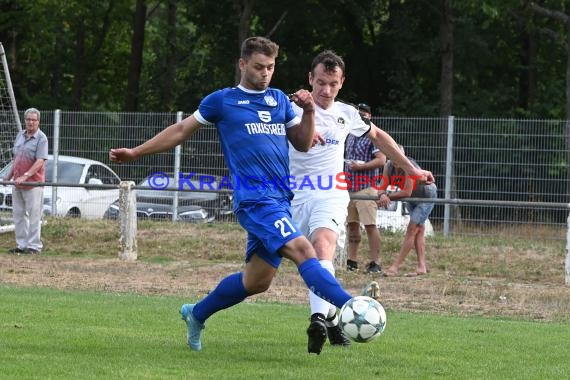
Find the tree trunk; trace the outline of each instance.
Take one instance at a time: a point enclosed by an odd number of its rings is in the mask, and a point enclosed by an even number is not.
[[[241,48],[241,45],[244,40],[249,37],[250,31],[251,16],[255,0],[237,0],[235,4],[240,18],[238,33],[238,55]],[[235,80],[235,84],[239,83],[241,78],[241,74],[237,63],[236,61]]]
[[[566,22],[566,50],[567,54],[566,71],[566,88],[565,111],[565,145],[566,151],[567,173],[567,183],[570,183],[570,165],[567,164],[570,162],[570,18]],[[570,193],[570,188],[567,188],[566,193],[567,200]]]
[[[519,78],[519,105],[522,109],[531,110],[533,107],[536,99],[537,83],[537,77],[535,64],[537,52],[537,46],[534,34],[524,31],[521,36],[521,61],[523,69],[521,70]]]
[[[440,86],[440,106],[442,146],[447,147],[447,139],[448,117],[453,114],[453,92],[454,60],[454,27],[453,12],[451,0],[440,0],[440,7],[441,16],[440,23],[440,45],[441,63]],[[461,210],[459,205],[453,205],[450,210],[451,226],[461,224]],[[453,199],[457,198],[457,186],[454,166],[454,160],[451,164],[450,182],[451,180],[450,197]],[[446,162],[446,151],[442,149],[443,159],[441,162]],[[445,174],[445,166],[442,171]],[[430,168],[425,168],[428,169],[435,170]]]
[[[142,67],[142,60],[144,44],[144,31],[146,19],[146,10],[147,8],[144,0],[137,0],[133,24],[133,34],[131,46],[131,52],[129,66],[128,79],[125,102],[124,110],[128,112],[136,112],[138,108],[139,94],[139,86]]]
[[[440,94],[440,116],[443,117],[451,116],[453,111],[453,102],[454,46],[454,27],[452,11],[450,0],[441,0],[441,10],[442,14],[440,26],[440,39],[441,61]]]
[[[87,60],[85,54],[85,30],[84,25],[81,24],[77,26],[76,35],[75,57],[74,72],[71,96],[71,110],[81,110],[82,94],[83,88],[86,81],[86,71]]]
[[[566,41],[565,46],[567,57],[566,67],[565,102],[565,138],[566,158],[566,162],[570,163],[570,16],[564,12],[542,7],[531,1],[528,4],[529,8],[534,12],[550,19],[564,24],[566,32],[565,41]],[[567,182],[570,183],[570,165],[567,165]],[[570,193],[570,188],[566,189],[567,198]]]
[[[175,1],[168,1],[167,20],[167,25],[166,43],[167,47],[166,51],[165,74],[164,80],[162,83],[162,100],[166,111],[175,111],[173,101],[174,97],[173,92],[175,87],[176,57],[175,53],[176,49],[176,24],[177,6]]]

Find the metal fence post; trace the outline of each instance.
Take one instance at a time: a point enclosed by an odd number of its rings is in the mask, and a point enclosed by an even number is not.
[[[175,148],[174,173],[173,172],[174,178],[174,184],[176,189],[180,188],[179,187],[179,177],[181,158],[181,145],[177,145]],[[175,190],[173,198],[173,205],[172,220],[175,221],[178,219],[178,206],[179,192]],[[182,121],[183,114],[181,110],[177,112],[176,121],[178,122]]]
[[[58,167],[59,145],[60,134],[61,118],[61,110],[57,108],[54,112],[53,131],[53,145],[52,149],[53,155],[53,161],[54,163],[52,171],[52,183],[58,183]],[[54,185],[52,189],[51,204],[51,215],[56,216],[57,212],[58,187]]]
[[[565,261],[565,283],[566,285],[570,285],[570,213],[567,220],[567,237],[566,235],[567,244],[566,249],[567,249]]]
[[[136,239],[137,229],[136,196],[136,190],[132,188],[135,186],[135,182],[131,181],[123,181],[120,183],[119,202],[119,206],[120,210],[119,214],[120,232],[120,247],[119,258],[123,260],[134,261],[137,259],[137,243]]]
[[[454,116],[448,116],[447,140],[446,155],[445,180],[445,199],[450,199],[451,194],[453,159],[453,145],[454,123]],[[450,211],[450,204],[445,203],[444,210],[443,233],[444,237],[449,237]]]

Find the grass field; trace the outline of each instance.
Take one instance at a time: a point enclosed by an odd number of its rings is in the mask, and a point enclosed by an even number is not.
[[[270,303],[246,303],[216,315],[209,320],[204,335],[204,350],[198,354],[185,347],[185,325],[176,312],[184,299],[171,297],[7,287],[3,285],[0,289],[0,377],[8,379],[84,379],[95,378],[162,379],[171,378],[194,379],[371,379],[376,378],[399,379],[558,379],[567,378],[570,368],[568,339],[570,328],[567,324],[518,321],[508,319],[456,317],[389,311],[387,330],[376,340],[366,344],[354,344],[349,349],[326,347],[320,356],[305,354],[306,309],[302,306]]]
[[[118,230],[115,222],[60,219],[49,219],[43,233],[45,248],[41,256],[17,256],[0,253],[0,379],[63,379],[106,378],[153,379],[176,378],[201,379],[250,379],[254,378],[313,379],[379,378],[396,379],[556,379],[569,378],[570,288],[564,284],[565,241],[511,238],[508,233],[490,237],[429,238],[427,245],[429,274],[420,278],[388,278],[338,270],[338,278],[354,294],[372,278],[380,283],[382,300],[389,316],[385,333],[373,343],[353,345],[350,349],[325,348],[320,356],[306,354],[306,329],[308,322],[306,291],[293,265],[284,263],[269,292],[211,317],[204,333],[204,351],[192,353],[185,344],[185,326],[178,313],[181,304],[201,298],[225,275],[241,269],[245,233],[235,225],[138,224],[139,259],[132,263],[118,261]],[[383,235],[382,259],[386,264],[394,258],[402,238],[398,235]],[[0,250],[13,247],[13,233],[0,235]],[[412,257],[402,272],[415,268]]]

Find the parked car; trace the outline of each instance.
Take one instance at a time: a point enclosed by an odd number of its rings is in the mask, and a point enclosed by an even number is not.
[[[174,181],[170,181],[167,188],[163,190],[158,190],[152,189],[147,178],[136,185],[147,189],[136,189],[137,214],[137,218],[142,219],[165,220],[172,220],[174,209],[174,198],[176,193],[178,193],[178,202],[177,219],[182,222],[199,223],[207,223],[217,219],[222,220],[227,218],[233,214],[232,205],[232,198],[231,194],[201,191],[176,191],[176,186]],[[104,217],[111,219],[117,219],[119,216],[119,203],[117,199],[106,211]],[[199,181],[194,179],[190,181],[193,185],[195,189],[200,189],[200,185]],[[213,188],[217,188],[217,183],[212,183]],[[193,190],[188,186],[184,186],[184,189]],[[170,174],[168,178],[173,178]]]
[[[77,157],[60,155],[58,158],[57,183],[74,184],[117,185],[117,188],[104,189],[77,187],[57,187],[56,211],[55,216],[61,216],[80,217],[92,219],[101,219],[105,211],[112,202],[118,198],[120,178],[115,172],[106,165],[98,161]],[[12,210],[12,186],[2,186],[0,190],[0,210]],[[52,215],[53,190],[52,186],[45,186],[44,191],[44,214]],[[46,182],[53,183],[54,158],[50,154],[46,163]],[[12,162],[0,171],[0,178],[4,178],[11,168]]]
[[[405,232],[409,223],[410,218],[409,213],[403,201],[391,201],[388,209],[378,208],[377,215],[377,227],[382,230],[389,232]],[[432,236],[434,232],[433,226],[428,218],[425,224],[425,236]]]

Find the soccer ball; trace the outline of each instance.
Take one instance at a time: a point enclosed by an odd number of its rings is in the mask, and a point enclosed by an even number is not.
[[[339,322],[340,326],[346,335],[353,341],[362,343],[371,341],[379,336],[384,330],[386,326],[386,314],[384,308],[379,302],[372,298],[367,296],[355,296],[344,304],[340,311],[339,318]]]

